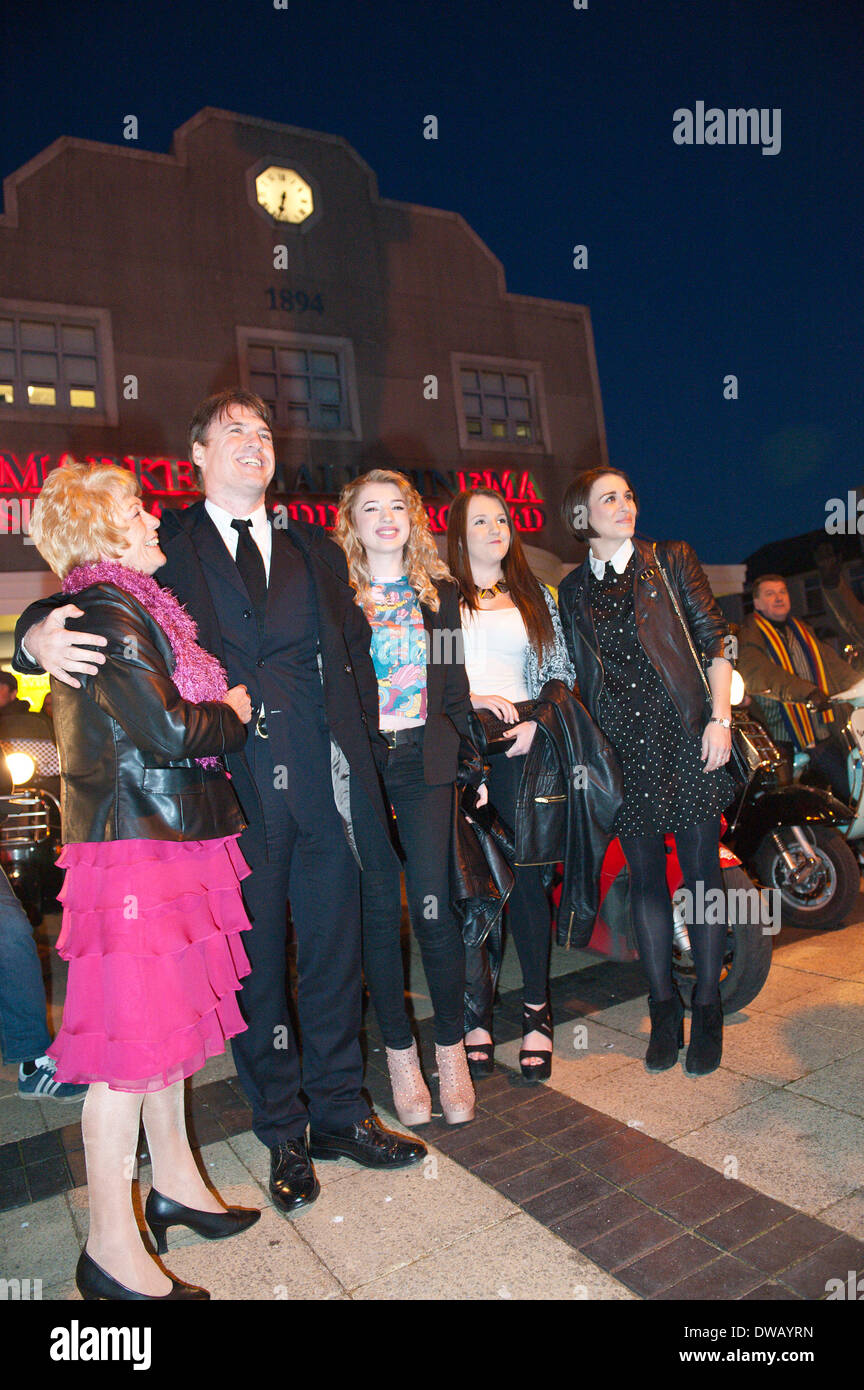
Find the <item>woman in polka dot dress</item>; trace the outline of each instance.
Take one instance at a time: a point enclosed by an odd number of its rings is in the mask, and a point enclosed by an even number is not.
[[[665,834],[673,834],[691,902],[717,902],[710,889],[724,890],[719,858],[720,815],[734,795],[734,785],[726,769],[731,747],[729,630],[692,548],[682,542],[664,544],[656,557],[651,543],[633,539],[638,502],[628,478],[617,470],[598,468],[579,475],[565,495],[564,518],[573,534],[590,542],[589,558],[563,580],[558,596],[561,618],[583,701],[619,756],[624,780],[624,799],[615,827],[630,869],[632,917],[641,961],[648,977],[651,1036],[645,1060],[648,1071],[661,1071],[675,1065],[683,1039],[684,1006],[672,977],[673,916],[665,872]],[[685,1071],[690,1075],[704,1075],[718,1067],[722,1053],[722,1013],[719,985],[726,935],[726,921],[688,922],[697,979]],[[706,712],[704,687],[685,634],[658,567],[659,557],[706,671],[713,697]]]

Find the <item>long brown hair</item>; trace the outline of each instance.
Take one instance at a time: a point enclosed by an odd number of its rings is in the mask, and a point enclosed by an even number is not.
[[[487,497],[500,504],[508,519],[510,542],[507,554],[502,561],[502,571],[511,598],[523,618],[528,637],[540,661],[545,649],[554,650],[555,638],[551,618],[539,582],[530,569],[506,502],[498,492],[489,487],[459,492],[450,505],[447,532],[448,566],[459,586],[462,603],[471,612],[478,612],[478,596],[470,565],[467,542],[468,507],[472,497]]]
[[[448,569],[438,553],[421,496],[402,473],[390,470],[373,469],[346,483],[339,497],[337,525],[333,534],[345,553],[349,572],[349,581],[356,592],[358,604],[369,614],[372,610],[370,586],[372,577],[366,551],[356,531],[354,514],[359,492],[368,483],[390,483],[397,486],[406,504],[410,525],[409,536],[404,549],[404,561],[407,577],[419,600],[433,611],[439,611],[440,601],[434,580],[452,579]]]

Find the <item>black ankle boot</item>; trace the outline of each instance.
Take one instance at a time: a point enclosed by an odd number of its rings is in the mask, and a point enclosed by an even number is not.
[[[677,988],[671,999],[658,1001],[648,999],[651,1022],[651,1034],[645,1058],[646,1071],[659,1072],[673,1067],[677,1063],[678,1053],[684,1042],[683,1026],[684,1006]]]
[[[700,1076],[711,1073],[719,1066],[722,1055],[723,1010],[719,990],[716,1001],[710,1004],[700,1004],[694,1001],[691,1007],[692,1011],[690,1038],[684,1066],[685,1075]]]

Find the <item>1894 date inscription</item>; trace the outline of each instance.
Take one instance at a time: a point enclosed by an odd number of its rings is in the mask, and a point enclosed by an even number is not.
[[[323,315],[324,307],[321,293],[310,294],[301,290],[269,287],[266,291],[270,309],[293,313],[316,312]]]

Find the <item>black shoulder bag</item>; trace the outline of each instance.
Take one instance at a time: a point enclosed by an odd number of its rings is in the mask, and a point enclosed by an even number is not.
[[[749,741],[745,732],[735,727],[733,718],[733,725],[731,729],[731,750],[727,769],[740,787],[747,784],[763,762],[763,754]],[[679,605],[677,597],[658,555],[656,542],[653,542],[653,553],[659,572],[674,608],[700,676],[709,706],[712,700],[712,693],[701,660],[694,644],[690,630]]]

